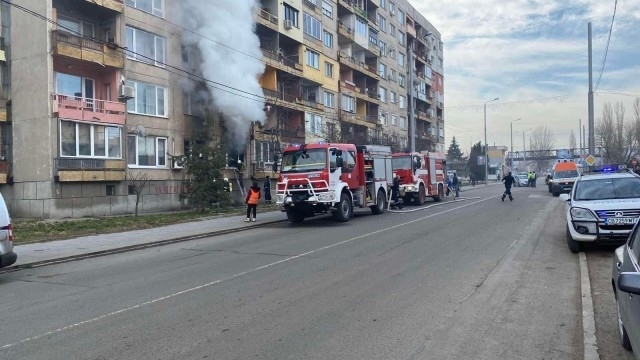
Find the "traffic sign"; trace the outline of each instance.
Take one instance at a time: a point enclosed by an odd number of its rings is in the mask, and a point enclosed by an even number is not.
[[[589,155],[585,160],[589,166],[593,166],[596,163],[597,159],[591,155]]]

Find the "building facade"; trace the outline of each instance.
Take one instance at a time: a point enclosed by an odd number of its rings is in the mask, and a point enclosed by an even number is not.
[[[179,11],[172,11],[178,0],[24,0],[17,6],[1,5],[0,73],[0,189],[14,217],[53,218],[111,215],[134,212],[135,196],[131,188],[132,179],[142,175],[149,180],[141,201],[141,212],[178,209],[185,205],[180,196],[189,177],[176,160],[186,154],[205,121],[212,122],[215,134],[221,142],[226,133],[225,120],[217,111],[202,111],[202,80],[186,87],[184,71],[198,73],[198,54],[185,47]],[[442,44],[438,31],[405,0],[260,0],[254,20],[265,70],[259,80],[263,92],[265,121],[251,121],[246,149],[230,156],[249,166],[241,173],[234,168],[239,162],[229,162],[228,177],[261,178],[272,174],[271,165],[286,145],[319,141],[387,144],[398,150],[409,147],[414,133],[416,151],[431,150],[444,151],[444,103]]]

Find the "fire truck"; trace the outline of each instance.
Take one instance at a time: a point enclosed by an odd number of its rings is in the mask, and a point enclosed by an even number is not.
[[[362,208],[369,207],[374,214],[383,214],[387,208],[388,190],[392,184],[392,158],[390,146],[344,144],[315,143],[286,147],[282,156],[276,191],[276,202],[287,215],[288,220],[293,223],[298,223],[319,213],[332,213],[335,221],[346,222],[352,217],[354,208]]]
[[[400,187],[400,194],[404,193],[403,200],[406,205],[412,201],[419,205],[423,205],[425,201],[426,197],[431,197],[437,202],[441,201],[444,197],[446,189],[445,172],[446,158],[444,154],[433,152],[414,152],[410,153],[393,153],[393,173],[399,177]]]

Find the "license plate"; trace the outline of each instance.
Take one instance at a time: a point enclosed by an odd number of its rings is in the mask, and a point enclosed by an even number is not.
[[[635,224],[638,222],[639,218],[633,217],[623,217],[621,218],[609,218],[605,219],[605,225],[624,225]]]

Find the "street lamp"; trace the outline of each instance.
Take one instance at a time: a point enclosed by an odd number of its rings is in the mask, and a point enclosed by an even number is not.
[[[518,121],[522,120],[522,118],[518,118],[518,119],[511,122],[511,129],[510,127],[511,135],[511,141],[510,158],[510,168],[512,172],[513,170],[513,123]]]
[[[487,132],[486,110],[486,108],[488,103],[491,102],[498,100],[499,98],[495,97],[497,98],[495,98],[484,103],[484,133],[485,149],[484,154],[485,160],[484,158],[485,166],[485,186],[488,186],[488,153]]]

